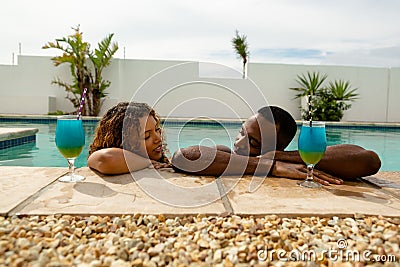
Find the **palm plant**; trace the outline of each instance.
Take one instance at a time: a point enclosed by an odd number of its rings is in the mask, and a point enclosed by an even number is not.
[[[65,88],[67,94],[66,98],[70,100],[76,109],[80,106],[80,97],[85,87],[88,89],[85,104],[82,111],[82,115],[97,116],[100,110],[101,104],[101,100],[106,94],[104,91],[110,86],[110,82],[102,78],[102,72],[105,67],[109,65],[113,56],[118,49],[117,43],[111,43],[113,34],[109,35],[100,42],[94,52],[90,52],[90,44],[84,41],[78,25],[74,30],[74,34],[69,36],[57,39],[53,42],[49,42],[41,48],[46,49],[53,48],[61,50],[64,54],[52,58],[54,65],[57,66],[66,63],[70,64],[70,71],[73,78],[72,85],[57,78],[51,82]],[[92,72],[87,63],[88,58],[94,67],[94,81]]]
[[[83,42],[82,38],[82,34],[79,30],[79,26],[76,28],[72,28],[75,30],[75,34],[55,40],[55,42],[49,42],[41,48],[43,49],[54,48],[63,51],[63,55],[53,57],[52,60],[56,67],[62,64],[66,63],[70,63],[70,71],[73,77],[73,82],[72,85],[57,78],[51,82],[55,84],[65,88],[67,94],[66,98],[70,100],[76,108],[79,106],[80,96],[83,91],[83,83],[85,75],[86,62],[86,58],[89,52],[90,43]],[[84,109],[82,113],[86,114],[86,109]]]
[[[337,80],[333,82],[329,82],[328,86],[320,91],[316,100],[314,104],[317,107],[314,111],[316,119],[320,120],[331,121],[340,121],[343,116],[345,111],[351,108],[351,104],[346,102],[353,102],[358,98],[358,94],[356,92],[357,88],[352,89],[349,81]]]
[[[94,67],[94,80],[92,84],[93,99],[91,100],[93,113],[98,114],[100,110],[101,105],[100,100],[107,95],[103,92],[110,86],[110,81],[103,79],[102,74],[104,68],[110,65],[112,57],[118,49],[118,45],[111,42],[114,34],[109,34],[98,44],[98,48],[95,49],[94,52],[89,54],[89,57]]]
[[[352,89],[349,81],[340,80],[336,80],[333,82],[329,82],[328,88],[336,101],[350,101],[352,102],[358,99],[359,94],[356,93],[357,88],[353,89]]]
[[[306,96],[310,96],[316,95],[317,91],[321,88],[321,86],[327,78],[326,74],[321,75],[319,72],[307,72],[307,76],[303,74],[301,75],[297,75],[298,79],[297,82],[300,86],[301,87],[289,88],[298,92],[299,93],[295,95],[295,98],[298,98]]]
[[[321,75],[319,72],[307,72],[307,76],[303,74],[301,75],[297,75],[298,79],[297,82],[301,87],[289,88],[298,92],[295,96],[295,98],[301,98],[307,96],[308,105],[307,109],[300,107],[302,114],[303,119],[311,119],[312,113],[311,109],[315,101],[312,99],[317,93],[320,88],[327,78],[326,74]]]
[[[246,35],[240,35],[238,31],[238,30],[235,31],[235,35],[232,39],[232,45],[235,51],[238,56],[238,58],[242,59],[243,65],[243,79],[247,78],[246,77],[246,65],[248,61],[249,54],[250,54],[248,46],[247,39]]]

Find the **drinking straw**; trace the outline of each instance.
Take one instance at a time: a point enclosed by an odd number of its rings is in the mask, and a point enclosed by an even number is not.
[[[87,90],[86,86],[84,89],[80,103],[80,106],[78,111],[77,120],[81,119],[81,116],[83,107],[85,100]]]
[[[309,115],[310,127],[312,127],[312,106],[311,102],[312,98],[312,94],[310,94],[312,93],[308,94],[308,111]]]

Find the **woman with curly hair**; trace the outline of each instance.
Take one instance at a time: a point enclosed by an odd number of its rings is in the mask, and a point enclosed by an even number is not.
[[[100,121],[95,132],[95,136],[90,148],[88,160],[88,166],[104,174],[121,174],[139,170],[148,167],[152,164],[156,168],[169,167],[170,163],[165,154],[167,150],[164,142],[160,119],[155,110],[145,103],[127,102],[121,102],[107,111]]]

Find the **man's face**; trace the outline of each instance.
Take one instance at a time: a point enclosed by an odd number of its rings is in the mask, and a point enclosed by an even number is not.
[[[243,124],[234,144],[234,153],[241,155],[252,156],[257,156],[267,152],[275,150],[276,144],[276,138],[275,125],[267,120],[259,114],[256,114],[247,119]]]

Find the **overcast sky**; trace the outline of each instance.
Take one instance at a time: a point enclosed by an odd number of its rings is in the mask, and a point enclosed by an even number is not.
[[[22,55],[58,55],[59,51],[40,49],[45,43],[75,33],[71,28],[80,24],[84,39],[94,46],[109,33],[115,33],[114,40],[118,42],[120,48],[116,55],[117,58],[124,58],[131,59],[190,60],[221,63],[236,68],[240,68],[240,61],[232,51],[231,40],[236,29],[247,36],[251,54],[250,62],[301,64],[323,64],[390,67],[400,67],[400,0],[334,0],[330,1],[312,0],[278,0],[274,1],[262,0],[203,0],[199,1],[183,0],[121,0],[105,1],[71,0],[65,1],[43,0],[14,0],[3,2],[0,11],[1,34],[0,64],[12,64],[12,53],[19,54],[19,42]]]

